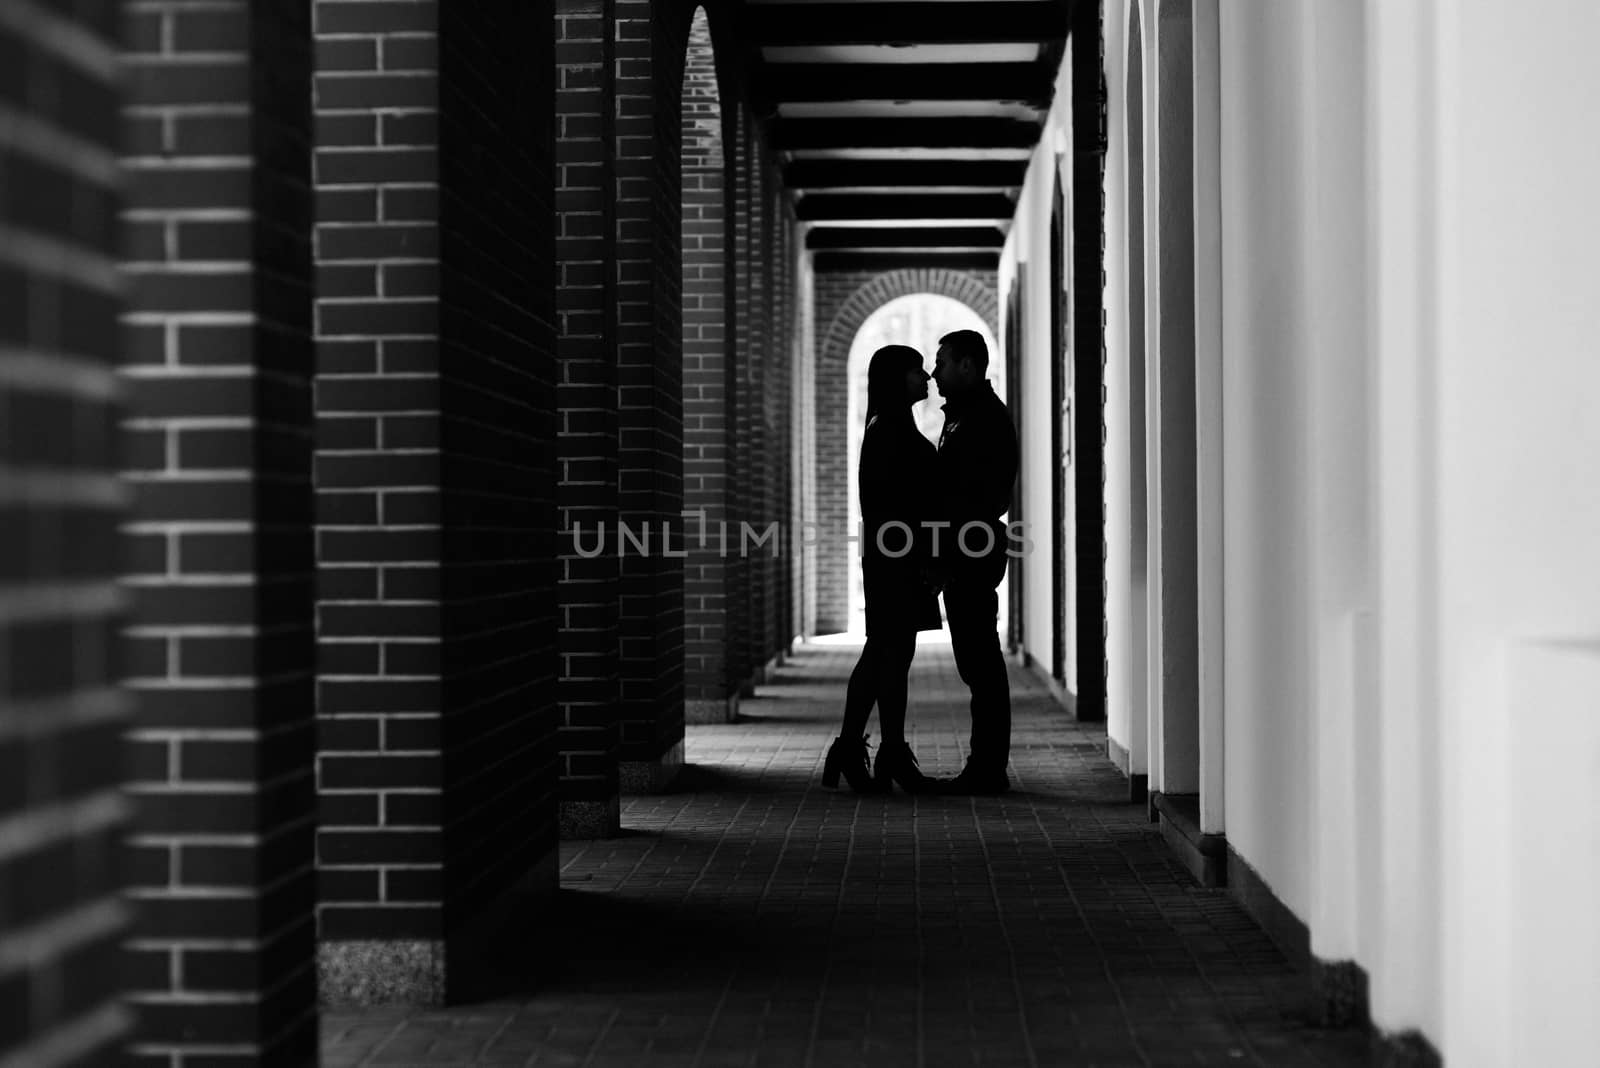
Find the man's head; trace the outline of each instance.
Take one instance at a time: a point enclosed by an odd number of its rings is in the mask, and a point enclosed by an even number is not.
[[[958,397],[978,387],[987,378],[988,350],[982,335],[973,330],[958,330],[940,338],[933,375],[941,394],[947,398]]]

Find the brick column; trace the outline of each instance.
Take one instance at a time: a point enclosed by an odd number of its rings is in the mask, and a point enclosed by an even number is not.
[[[483,947],[509,936],[507,925],[538,918],[537,901],[555,891],[555,637],[553,541],[554,334],[551,209],[553,23],[535,7],[504,0],[467,5],[317,1],[318,519],[320,983],[325,1001],[438,1003],[457,995],[487,963]]]
[[[729,282],[733,348],[727,361],[726,387],[731,428],[730,439],[738,451],[738,459],[729,463],[729,581],[727,621],[732,636],[728,645],[727,682],[735,698],[746,693],[750,672],[750,560],[737,552],[742,522],[750,518],[751,461],[747,451],[752,426],[748,384],[748,355],[752,341],[750,268],[751,222],[750,176],[754,122],[742,106],[735,110],[735,143],[730,162],[729,216],[731,221],[732,269]]]
[[[116,582],[121,555],[117,530],[127,496],[117,476],[115,421],[118,294],[116,204],[118,129],[115,88],[119,11],[115,5],[93,5],[74,18],[41,4],[10,4],[0,19],[0,51],[9,70],[0,100],[0,158],[4,158],[5,192],[0,198],[0,664],[0,925],[0,1061],[9,1065],[112,1062],[128,1021],[118,1002],[119,944],[128,917],[119,897],[118,839],[125,825],[121,735],[128,721],[128,701],[116,688],[116,617],[125,604]]]
[[[729,437],[731,432],[727,319],[728,256],[724,124],[709,26],[702,9],[692,27],[683,86],[682,155],[684,473],[685,511],[700,514],[685,528],[690,536],[685,583],[685,719],[690,722],[729,723],[736,717],[737,689],[728,680],[729,646],[735,632],[729,625],[730,561],[721,550],[722,532],[729,518]]]
[[[136,0],[128,3],[130,295],[127,317],[130,472],[137,486],[132,569],[137,606],[128,629],[129,685],[138,694],[131,790],[137,805],[130,890],[139,910],[132,941],[137,1063],[180,1065],[203,1059],[276,1064],[315,1064],[317,1037],[313,959],[313,568],[311,467],[310,4]]]
[[[688,23],[678,26],[675,6],[658,0],[615,0],[615,157],[616,350],[619,415],[618,489],[619,519],[629,530],[649,535],[647,551],[621,545],[619,597],[621,668],[620,774],[625,791],[659,790],[677,774],[683,751],[683,563],[667,554],[682,551],[682,348],[679,156],[681,81]],[[679,532],[670,550],[661,541],[663,525]]]
[[[797,513],[794,505],[793,426],[796,416],[793,387],[798,361],[796,300],[792,261],[794,220],[791,206],[780,185],[776,216],[778,228],[775,269],[777,294],[780,310],[775,370],[778,381],[773,391],[777,407],[777,424],[774,429],[774,444],[779,457],[775,467],[774,513],[781,525],[780,559],[775,562],[775,653],[781,663],[788,655],[797,629],[794,624],[794,579],[797,571],[798,537]]]
[[[748,158],[749,238],[746,254],[746,287],[749,291],[749,322],[746,345],[741,363],[743,404],[746,412],[740,445],[746,476],[745,518],[757,538],[765,533],[767,522],[766,388],[765,371],[770,334],[770,306],[768,300],[768,213],[767,170],[758,131],[752,133]],[[767,662],[766,622],[767,618],[767,570],[763,556],[767,550],[741,540],[740,549],[748,574],[747,599],[748,625],[745,631],[745,686],[747,693],[764,681]]]
[[[618,763],[620,691],[617,528],[618,415],[612,313],[615,265],[613,184],[610,148],[613,127],[612,62],[610,0],[559,0],[557,19],[557,157],[559,415],[560,419],[558,509],[561,576],[558,592],[560,614],[561,836],[592,837],[616,834],[620,818]]]

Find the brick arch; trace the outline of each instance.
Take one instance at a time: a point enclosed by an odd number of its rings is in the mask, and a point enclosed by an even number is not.
[[[848,626],[850,569],[854,562],[853,545],[842,538],[848,522],[847,393],[848,357],[856,335],[874,311],[899,297],[925,293],[951,298],[974,310],[996,338],[998,302],[996,273],[992,271],[974,272],[936,268],[907,268],[879,273],[823,274],[817,277],[816,323],[818,328],[815,401],[816,520],[822,533],[817,554],[815,632],[830,634]]]

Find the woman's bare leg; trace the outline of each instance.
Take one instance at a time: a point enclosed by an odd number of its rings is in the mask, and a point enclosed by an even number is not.
[[[868,721],[877,696],[878,677],[879,673],[877,643],[869,636],[847,684],[844,718],[839,737],[846,739],[858,739],[866,734]]]

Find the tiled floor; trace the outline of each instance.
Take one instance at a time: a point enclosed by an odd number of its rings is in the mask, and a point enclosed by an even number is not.
[[[678,791],[625,804],[623,837],[562,847],[561,934],[525,950],[530,975],[512,996],[443,1011],[375,1010],[324,1016],[325,1065],[511,1065],[610,1068],[821,1068],[941,1066],[1352,1065],[1366,1062],[1363,1034],[1321,1031],[1303,1022],[1304,981],[1224,892],[1198,889],[1175,862],[1104,756],[1104,732],[1067,722],[1028,675],[1014,671],[1013,793],[1003,798],[866,798],[822,789],[817,780],[855,651],[846,645],[803,646],[735,725],[690,728],[687,769]],[[912,740],[926,772],[948,775],[960,769],[966,704],[946,645],[919,648],[912,689]]]

